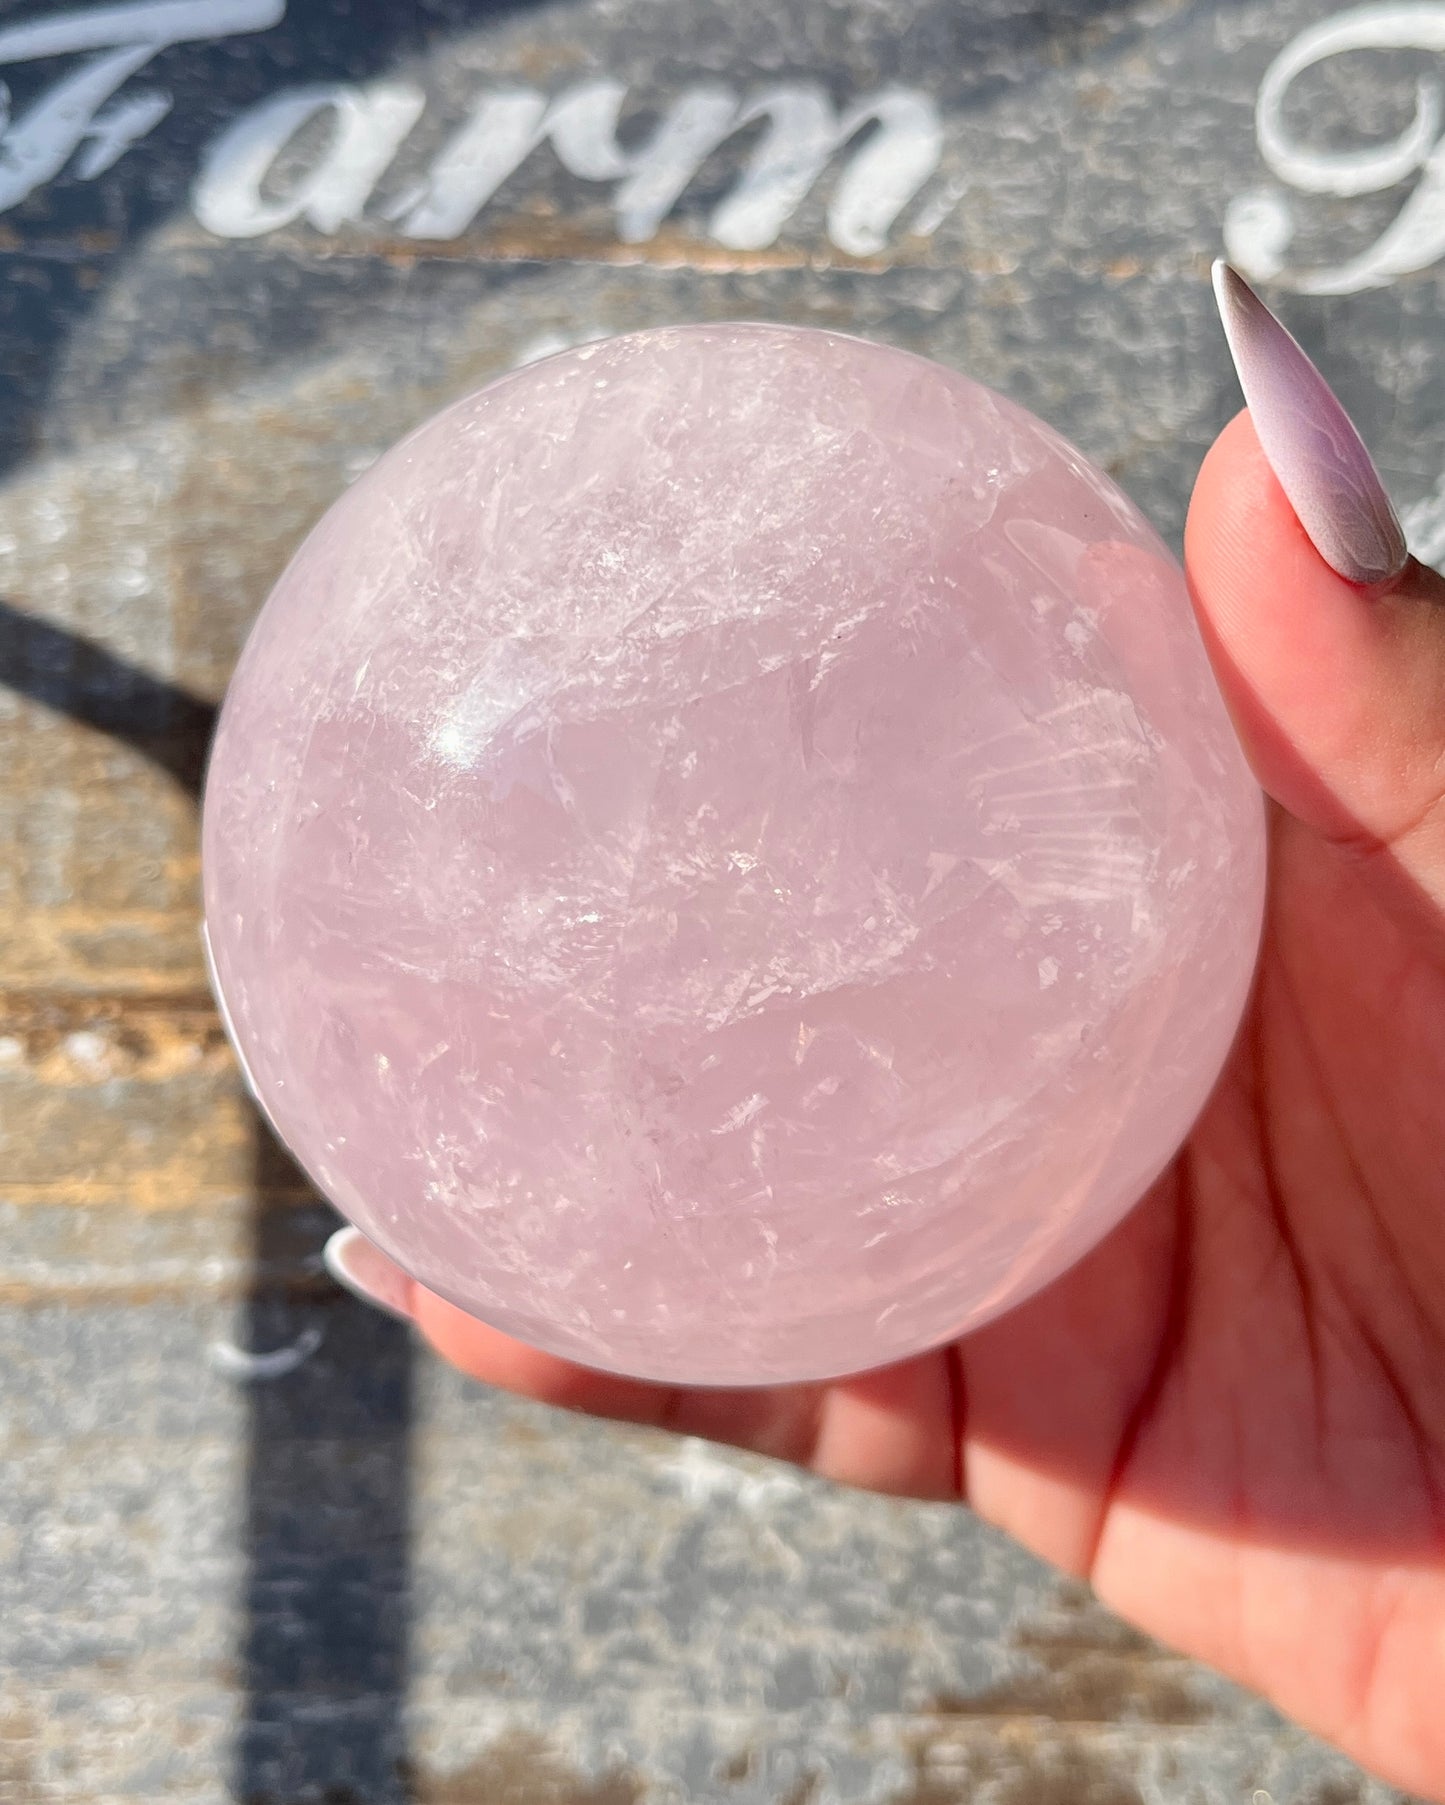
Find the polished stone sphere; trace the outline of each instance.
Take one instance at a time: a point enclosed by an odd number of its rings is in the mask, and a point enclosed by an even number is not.
[[[1042,422],[966,377],[892,349],[814,330],[726,324],[653,331],[578,348],[516,372],[436,415],[342,495],[293,559],[257,622],[225,702],[206,793],[205,910],[218,990],[251,1085],[287,1146],[335,1206],[418,1280],[505,1331],[580,1362],[669,1381],[727,1383],[822,1377],[900,1359],[990,1319],[1059,1274],[1115,1225],[1171,1159],[1216,1080],[1243,1010],[1256,952],[1264,877],[1263,808],[1213,680],[1177,565],[1131,502]]]

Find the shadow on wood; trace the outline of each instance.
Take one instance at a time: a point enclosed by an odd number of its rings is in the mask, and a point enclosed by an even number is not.
[[[232,1795],[247,1805],[397,1805],[410,1798],[403,1719],[409,1623],[409,1453],[412,1410],[412,1349],[407,1329],[339,1292],[321,1270],[320,1249],[337,1220],[257,1119],[252,1264],[243,1336],[252,1356],[290,1349],[301,1359],[257,1364],[250,1374],[240,1671],[244,1707],[231,1778]],[[215,711],[208,701],[146,672],[81,636],[0,602],[0,684],[137,749],[198,798]]]
[[[289,1348],[306,1357],[277,1377],[251,1384],[242,1677],[247,1709],[235,1754],[232,1795],[245,1805],[393,1805],[409,1798],[404,1718],[409,1622],[409,1448],[412,1413],[412,1348],[408,1329],[340,1292],[320,1272],[320,1249],[337,1220],[324,1205],[295,1202],[306,1181],[258,1123],[252,1283],[248,1303],[248,1348],[258,1356]]]
[[[153,676],[82,635],[53,624],[0,600],[0,684],[76,721],[130,745],[168,772],[182,788],[198,796],[216,711],[214,705],[179,686]]]

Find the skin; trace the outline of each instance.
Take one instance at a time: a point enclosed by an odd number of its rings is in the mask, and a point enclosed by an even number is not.
[[[668,1390],[586,1371],[513,1342],[413,1286],[409,1309],[439,1354],[485,1383],[581,1411],[670,1427],[797,1462],[847,1484],[924,1498],[958,1497],[1060,1568],[1088,1578],[1107,1604],[1153,1635],[1226,1671],[1396,1785],[1439,1800],[1445,1793],[1445,1273],[1445,711],[1445,581],[1413,563],[1389,589],[1362,590],[1339,579],[1311,547],[1241,414],[1212,448],[1195,488],[1185,547],[1191,589],[1221,684],[1271,806],[1271,902],[1251,1012],[1213,1099],[1175,1164],[1107,1243],[1045,1293],[955,1346],[861,1378],[820,1386],[737,1392]]]

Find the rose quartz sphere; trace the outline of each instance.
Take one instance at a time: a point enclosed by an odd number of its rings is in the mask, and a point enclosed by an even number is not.
[[[1173,1156],[1219,1074],[1246,1000],[1262,913],[1263,809],[1207,665],[1178,567],[1130,501],[1038,419],[963,376],[892,349],[814,330],[724,324],[654,331],[580,348],[523,369],[444,410],[380,460],[329,511],[281,578],[244,651],[222,714],[205,800],[205,907],[218,992],[252,1088],[289,1149],[341,1212],[422,1283],[515,1337],[591,1365],[672,1382],[739,1383],[819,1378],[899,1359],[987,1321],[1065,1270],[1114,1226]]]

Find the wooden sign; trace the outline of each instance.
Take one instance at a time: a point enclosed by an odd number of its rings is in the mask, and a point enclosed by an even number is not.
[[[142,0],[87,6],[11,2],[0,8],[0,1442],[0,1799],[555,1801],[736,1800],[1249,1801],[1386,1798],[1214,1680],[1160,1654],[957,1515],[844,1498],[744,1462],[488,1401],[413,1359],[404,1334],[335,1296],[315,1257],[330,1217],[256,1125],[209,1002],[198,942],[197,799],[212,716],[250,621],[306,527],[382,449],[437,406],[520,362],[587,338],[671,320],[761,317],[861,332],[940,358],[1013,395],[1079,442],[1175,537],[1200,455],[1238,401],[1205,279],[1222,248],[1262,281],[1370,436],[1423,556],[1445,558],[1445,5],[1419,0],[1335,9],[1319,0],[1091,0],[1025,9],[997,0]]]

